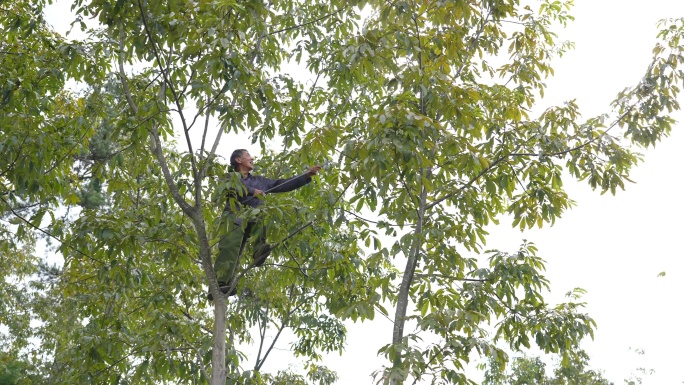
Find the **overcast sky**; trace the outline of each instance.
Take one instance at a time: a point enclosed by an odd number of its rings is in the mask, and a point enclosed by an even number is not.
[[[683,235],[684,205],[681,200],[684,134],[679,123],[671,135],[653,150],[645,151],[645,162],[635,169],[631,179],[637,182],[614,196],[595,193],[585,184],[569,185],[569,193],[578,204],[551,228],[524,235],[539,245],[539,252],[548,262],[548,273],[555,295],[562,294],[576,286],[587,289],[588,312],[599,323],[595,341],[586,345],[594,367],[605,370],[607,378],[618,384],[639,366],[656,370],[653,375],[644,377],[644,384],[676,384],[684,382],[684,352],[684,336],[681,307],[684,290],[684,253],[680,244]],[[547,99],[557,101],[576,98],[586,118],[605,112],[619,90],[637,83],[645,72],[655,40],[657,21],[664,18],[684,17],[684,1],[662,0],[653,1],[579,0],[573,12],[577,19],[562,33],[565,38],[576,42],[576,49],[555,63],[556,77],[548,83]],[[521,236],[519,232],[501,230],[501,247]],[[632,349],[643,349],[646,353],[640,357]],[[679,113],[676,120],[682,121],[683,114]],[[657,277],[664,270],[666,277]]]
[[[684,335],[681,309],[684,290],[684,253],[679,243],[684,237],[682,191],[684,136],[680,125],[654,150],[644,151],[646,161],[634,170],[631,179],[637,182],[615,196],[592,191],[586,184],[568,184],[568,193],[578,204],[552,227],[523,233],[504,225],[492,228],[487,247],[515,251],[523,238],[536,242],[541,256],[547,260],[547,275],[553,286],[549,298],[561,301],[563,294],[575,287],[587,289],[588,313],[599,323],[595,340],[585,344],[594,368],[604,370],[608,379],[620,385],[639,367],[656,370],[654,374],[643,377],[645,384],[684,384]],[[561,37],[576,42],[576,48],[554,63],[555,77],[547,81],[548,86],[543,107],[576,98],[585,119],[609,111],[609,104],[620,90],[638,83],[646,69],[657,32],[656,24],[659,19],[684,17],[684,0],[575,0],[574,14],[577,19],[561,32]],[[347,351],[342,357],[328,356],[324,363],[340,373],[340,384],[371,384],[369,374],[385,362],[375,356],[378,348],[391,340],[391,322],[379,317],[375,322],[351,327]],[[49,21],[58,28],[67,19],[68,7],[62,5],[48,12]],[[231,138],[227,145],[232,148],[246,147],[257,153],[246,138]],[[284,344],[275,359],[291,357]],[[266,364],[266,370],[278,368],[274,360]],[[641,349],[646,353],[638,356],[633,349]]]

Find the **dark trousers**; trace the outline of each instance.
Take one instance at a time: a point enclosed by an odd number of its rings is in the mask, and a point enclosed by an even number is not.
[[[231,284],[233,279],[236,275],[239,264],[248,240],[252,236],[255,251],[267,247],[266,240],[266,228],[263,221],[251,221],[244,225],[234,223],[236,218],[234,214],[225,214],[221,221],[221,226],[226,229],[225,234],[220,238],[218,255],[215,262],[214,267],[219,284],[223,286]]]

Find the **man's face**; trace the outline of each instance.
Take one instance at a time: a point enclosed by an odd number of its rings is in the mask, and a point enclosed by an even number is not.
[[[253,162],[254,160],[250,154],[248,153],[250,152],[244,151],[241,156],[237,158],[235,158],[239,166],[238,167],[242,170],[249,172],[253,170],[254,166]]]

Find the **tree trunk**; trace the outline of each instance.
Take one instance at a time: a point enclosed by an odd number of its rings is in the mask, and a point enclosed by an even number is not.
[[[226,365],[226,338],[227,334],[226,327],[227,298],[219,289],[214,269],[212,263],[212,257],[209,239],[206,230],[201,208],[196,211],[196,216],[193,221],[197,232],[199,242],[200,254],[200,258],[207,280],[209,288],[213,296],[214,310],[214,316],[212,362],[210,385],[225,385],[227,376]]]
[[[226,350],[226,324],[227,298],[223,295],[214,295],[214,341],[212,355],[212,363],[210,385],[225,385],[227,376],[226,367],[226,358],[225,354]]]
[[[414,237],[403,276],[397,300],[397,306],[395,314],[392,343],[395,345],[401,344],[404,336],[404,326],[409,300],[409,292],[417,265],[419,258],[419,253],[422,243],[424,216],[426,208],[427,189],[423,186],[421,191],[418,214],[418,221],[414,233]],[[398,380],[394,377],[389,384],[393,385],[398,384]]]

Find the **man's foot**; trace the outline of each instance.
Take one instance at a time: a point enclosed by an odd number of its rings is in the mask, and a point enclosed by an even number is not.
[[[222,282],[219,282],[219,288],[223,294],[228,294],[228,296],[232,296],[237,294],[237,289],[235,286],[233,289],[229,294],[230,287],[231,285],[226,284]],[[207,297],[209,301],[213,301],[213,296],[211,292],[209,290]]]
[[[256,267],[262,266],[271,252],[276,246],[278,244],[271,244],[265,243],[258,246],[255,251],[253,255],[253,262]]]

